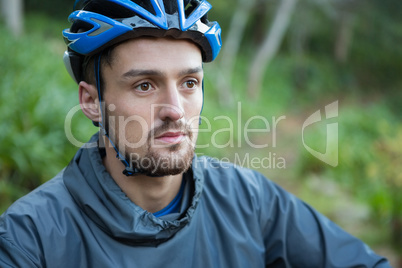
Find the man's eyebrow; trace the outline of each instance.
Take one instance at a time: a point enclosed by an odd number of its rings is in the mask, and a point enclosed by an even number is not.
[[[203,70],[202,66],[198,66],[198,67],[191,68],[184,70],[179,73],[179,76],[183,76],[191,74],[199,73],[203,71]]]
[[[166,74],[167,73],[156,70],[149,69],[131,69],[122,75],[122,78],[127,78],[141,76],[166,76]],[[202,72],[203,70],[202,66],[197,66],[199,67],[190,68],[183,70],[179,72],[179,76],[183,76]]]
[[[164,76],[165,74],[163,72],[155,70],[151,70],[131,69],[122,75],[123,78],[127,78],[141,76]]]

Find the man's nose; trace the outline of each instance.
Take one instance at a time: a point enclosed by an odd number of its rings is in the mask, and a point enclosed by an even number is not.
[[[182,107],[182,101],[181,96],[176,86],[169,86],[171,87],[167,88],[166,93],[163,98],[164,98],[161,102],[161,107],[159,111],[159,118],[163,121],[169,120],[176,121],[184,117],[184,111]]]

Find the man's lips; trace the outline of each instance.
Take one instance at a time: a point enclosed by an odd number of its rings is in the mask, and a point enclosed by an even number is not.
[[[155,138],[156,140],[161,141],[166,143],[170,143],[173,144],[181,142],[184,137],[185,137],[185,133],[179,131],[177,132],[166,132],[160,135]]]

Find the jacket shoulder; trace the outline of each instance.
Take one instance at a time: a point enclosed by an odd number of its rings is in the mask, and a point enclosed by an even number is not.
[[[2,218],[12,215],[29,216],[29,215],[33,216],[39,213],[51,213],[50,208],[53,206],[62,206],[68,203],[67,201],[72,198],[64,184],[63,179],[64,170],[63,170],[53,178],[35,189],[26,195],[22,197],[12,204],[5,212],[2,216]]]
[[[203,176],[204,174],[205,183],[208,183],[212,179],[214,184],[219,183],[232,186],[236,185],[243,186],[248,185],[252,188],[256,188],[260,189],[262,184],[266,187],[274,189],[278,186],[267,178],[264,175],[257,171],[237,165],[227,161],[223,161],[211,157],[203,156],[198,158],[196,164],[198,169],[202,170]]]
[[[55,233],[59,232],[63,232],[64,226],[69,223],[68,216],[78,212],[74,201],[63,183],[63,170],[55,177],[21,198],[11,205],[0,217],[0,264],[15,267],[26,267],[38,266],[45,261],[42,251],[46,238],[56,237]],[[64,235],[60,233],[60,238]]]
[[[282,188],[271,181],[258,171],[242,167],[226,161],[221,161],[214,158],[204,156],[197,158],[197,164],[198,173],[202,174],[204,182],[203,192],[207,195],[209,200],[214,200],[218,197],[224,197],[224,201],[220,199],[220,203],[224,202],[228,206],[240,206],[245,208],[245,210],[257,212],[258,213],[266,202],[271,203],[278,195],[285,199],[292,198],[292,195],[285,192]]]

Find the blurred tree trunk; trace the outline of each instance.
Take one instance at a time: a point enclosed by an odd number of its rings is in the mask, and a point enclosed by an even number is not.
[[[238,52],[246,25],[252,9],[256,2],[255,0],[239,0],[237,5],[237,9],[232,17],[229,30],[225,41],[225,45],[221,53],[220,57],[220,61],[218,66],[219,70],[219,74],[217,78],[218,89],[219,99],[220,104],[227,107],[233,104],[234,100],[231,89],[232,85],[232,75],[235,64],[236,57]]]
[[[308,50],[308,42],[310,38],[316,27],[314,19],[315,14],[312,5],[308,2],[303,2],[303,8],[298,9],[294,16],[292,24],[292,28],[290,29],[289,50],[291,53],[293,62],[292,69],[292,80],[296,93],[304,91],[309,79],[309,65],[307,61],[306,51]]]
[[[252,36],[248,42],[249,43],[256,44],[260,44],[263,42],[265,35],[268,20],[272,15],[271,8],[275,5],[275,1],[269,0],[255,0],[257,1],[254,6],[253,10],[251,12],[253,16],[252,31]]]
[[[23,30],[23,0],[1,0],[1,9],[6,22],[7,26],[12,32],[15,36],[18,36],[22,34]]]
[[[249,73],[248,83],[249,87],[248,90],[248,94],[251,99],[256,99],[259,97],[260,89],[262,83],[262,79],[266,69],[272,59],[276,54],[279,48],[280,44],[289,25],[297,0],[280,0],[279,6],[272,24],[266,35],[266,38],[257,52],[251,66]]]
[[[349,49],[351,45],[353,34],[354,19],[354,15],[352,13],[348,12],[342,12],[339,17],[338,22],[339,20],[339,26],[337,36],[336,38],[334,51],[336,60],[341,63],[346,63],[348,59],[349,51]]]

